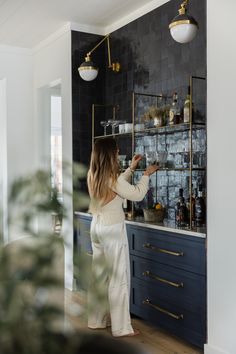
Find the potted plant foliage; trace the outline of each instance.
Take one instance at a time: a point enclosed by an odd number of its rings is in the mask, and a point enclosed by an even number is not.
[[[51,188],[51,175],[44,171],[38,171],[34,174],[20,179],[13,184],[10,195],[9,206],[11,217],[14,217],[14,227],[17,223],[17,229],[23,231],[26,236],[5,245],[1,242],[0,249],[0,354],[53,354],[96,353],[100,352],[104,354],[141,353],[136,348],[120,341],[118,346],[115,339],[91,333],[71,329],[70,331],[65,329],[64,297],[64,241],[62,232],[52,224],[53,216],[57,215],[58,219],[62,224],[67,218],[66,208],[57,196],[57,191]],[[88,200],[87,196],[80,193],[80,199],[74,202],[79,207],[80,203],[85,205]],[[81,166],[73,169],[81,171],[76,177],[77,181],[87,171]],[[35,226],[38,215],[43,227],[37,228]],[[10,217],[9,224],[13,224]]]

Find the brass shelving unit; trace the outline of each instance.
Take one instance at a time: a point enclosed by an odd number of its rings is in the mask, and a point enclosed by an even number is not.
[[[159,169],[159,171],[189,171],[189,196],[192,196],[192,175],[193,171],[205,171],[207,168],[199,167],[193,167],[193,131],[198,129],[202,129],[205,125],[205,123],[197,123],[193,122],[193,114],[192,116],[193,108],[192,104],[193,90],[193,80],[206,80],[205,78],[196,76],[190,76],[189,80],[190,94],[190,119],[189,123],[182,123],[169,126],[170,125],[161,126],[157,127],[147,128],[141,131],[135,131],[135,110],[136,100],[138,96],[151,97],[156,99],[156,106],[158,106],[158,99],[163,98],[166,100],[170,98],[169,96],[157,95],[144,93],[134,92],[132,94],[132,131],[128,133],[118,133],[103,135],[95,135],[95,117],[96,109],[100,107],[108,108],[112,109],[112,113],[113,119],[116,119],[116,109],[117,105],[113,104],[101,105],[103,104],[92,104],[92,146],[95,140],[95,139],[102,138],[112,137],[117,138],[129,137],[131,140],[131,153],[133,157],[135,149],[135,138],[147,135],[159,135],[166,134],[164,135],[174,134],[178,132],[182,132],[189,131],[189,167],[184,168],[180,167],[181,168],[168,167]],[[192,219],[192,206],[190,206],[190,219],[189,230],[193,230]],[[134,214],[134,206],[132,202],[132,214]],[[135,171],[139,172],[143,171],[143,169],[138,169]]]

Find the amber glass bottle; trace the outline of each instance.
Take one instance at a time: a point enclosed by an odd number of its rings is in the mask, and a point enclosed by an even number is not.
[[[183,196],[183,190],[181,187],[179,190],[179,196],[178,201],[175,207],[175,216],[176,226],[181,227],[186,226],[187,222],[187,214],[188,214],[186,205],[185,200]]]

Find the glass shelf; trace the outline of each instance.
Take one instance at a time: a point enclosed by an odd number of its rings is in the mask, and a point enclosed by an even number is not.
[[[164,134],[172,134],[180,132],[189,131],[191,127],[189,123],[182,123],[180,124],[157,127],[147,128],[141,131],[137,131],[125,133],[120,133],[110,134],[104,135],[94,136],[94,139],[112,137],[123,137],[132,136],[133,133],[137,136],[149,135]],[[205,123],[195,123],[192,125],[192,129],[202,129],[205,125]]]
[[[189,131],[191,127],[190,123],[182,123],[180,124],[157,127],[148,128],[141,131],[136,131],[133,133],[137,136],[139,135],[142,136],[148,134],[148,135],[163,134],[174,134],[180,132]],[[201,129],[206,125],[203,123],[195,123],[192,125],[192,129]]]
[[[157,172],[162,171],[190,171],[190,168],[159,168]],[[192,168],[192,171],[205,171],[206,169],[207,168],[202,168],[198,167],[200,168]],[[135,172],[140,172],[145,171],[145,169],[136,169]]]
[[[165,172],[177,171],[181,172],[186,171],[190,171],[190,168],[159,168],[161,169],[157,169],[159,170],[155,172],[157,173],[158,172],[167,171]],[[205,168],[192,168],[192,171],[204,171],[207,169]],[[147,169],[136,169],[134,172],[134,173],[137,172],[143,172]],[[122,167],[121,171],[120,169],[121,173],[125,172],[128,167],[124,168],[124,170]]]
[[[113,137],[127,137],[132,136],[132,132],[128,132],[130,133],[119,133],[111,134],[96,136],[94,136],[94,139],[104,138]]]

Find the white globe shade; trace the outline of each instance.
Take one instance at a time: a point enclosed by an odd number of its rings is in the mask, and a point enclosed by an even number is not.
[[[93,68],[89,67],[88,68],[84,67],[78,69],[80,77],[84,80],[86,81],[90,81],[94,80],[97,76],[98,74],[98,70],[97,68]]]
[[[170,28],[170,33],[174,40],[180,43],[187,43],[193,40],[197,33],[198,28],[195,24],[191,24],[189,23],[187,24],[177,24],[174,26]]]

